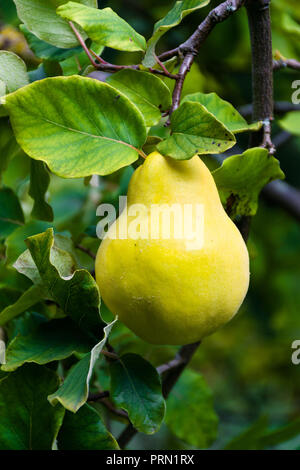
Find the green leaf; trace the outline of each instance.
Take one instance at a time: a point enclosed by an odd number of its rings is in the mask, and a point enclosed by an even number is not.
[[[8,188],[2,188],[0,191],[0,239],[5,238],[13,232],[19,226],[24,224],[24,216],[23,211],[18,198],[15,194],[12,189]]]
[[[108,84],[89,78],[88,77],[56,77],[34,82],[25,89],[20,90],[6,97],[6,103],[17,140],[26,153],[32,158],[45,161],[51,170],[60,176],[67,177],[84,177],[93,174],[108,174],[135,161],[138,157],[138,148],[142,147],[146,137],[146,128],[142,116],[135,106],[123,95]]]
[[[63,48],[59,48],[48,43],[40,39],[28,30],[24,25],[20,25],[20,29],[24,35],[30,48],[34,53],[38,57],[45,60],[54,61],[61,61],[73,56],[73,55],[78,54],[83,51],[82,47],[78,46],[71,48],[67,49]]]
[[[0,161],[0,183],[1,181],[3,172],[7,169],[8,164],[11,159],[15,157],[20,150],[20,148],[16,141],[15,137],[12,131],[8,118],[0,118],[0,156],[1,154]]]
[[[236,436],[226,445],[225,450],[256,450],[258,447],[258,441],[260,437],[265,433],[268,426],[268,420],[267,416],[263,415],[253,424],[247,429],[237,436]]]
[[[297,419],[288,424],[277,429],[268,430],[268,418],[265,416],[261,416],[257,421],[239,435],[233,438],[225,447],[226,450],[259,450],[268,449],[285,442],[299,435],[300,431],[300,420]]]
[[[74,414],[66,411],[63,423],[57,438],[59,450],[115,450],[119,449],[118,443],[113,436],[109,433],[96,410],[86,404]]]
[[[0,80],[6,85],[6,90],[10,93],[28,84],[29,82],[25,63],[21,58],[12,52],[2,50],[0,53]],[[2,92],[0,96],[3,94]]]
[[[75,366],[73,366],[61,387],[54,393],[47,398],[53,406],[59,402],[67,409],[75,413],[82,407],[88,398],[89,388],[89,384],[93,371],[94,366],[104,346],[112,328],[117,319],[117,317],[114,321],[104,327],[104,336],[102,340],[94,346],[90,353],[86,354]]]
[[[50,181],[50,176],[44,163],[40,161],[31,160],[30,181],[29,194],[34,200],[34,205],[31,213],[32,217],[41,220],[49,221],[53,221],[53,211],[50,205],[46,202],[45,197]]]
[[[160,78],[150,73],[126,69],[110,76],[106,81],[108,83],[128,97],[138,108],[143,115],[147,126],[152,126],[156,124],[160,121],[162,112],[163,112],[169,109],[171,105],[171,95],[169,89]]]
[[[43,365],[53,361],[61,360],[70,356],[75,352],[80,353],[87,353],[93,345],[90,338],[86,335],[69,318],[54,320],[39,325],[36,330],[25,336],[21,335],[16,336],[8,346],[6,350],[6,363],[2,366],[2,370],[7,371],[13,371],[25,363],[30,362]]]
[[[186,369],[172,390],[167,401],[166,423],[170,430],[180,439],[194,447],[199,448],[207,448],[213,443],[217,436],[218,419],[213,406],[213,399],[211,391],[201,375],[191,370]]]
[[[279,120],[279,123],[282,128],[288,132],[289,132],[294,135],[300,136],[300,112],[298,111],[293,111],[288,113],[282,118],[284,119]]]
[[[17,371],[6,376],[0,382],[0,450],[51,450],[54,443],[63,419],[64,411],[62,407],[52,407],[47,401],[47,395],[57,388],[58,378],[56,374],[47,368],[34,365],[26,365]]]
[[[78,41],[67,21],[64,20],[56,14],[56,8],[65,3],[65,0],[53,0],[49,1],[41,0],[13,0],[17,8],[17,13],[19,18],[24,24],[27,29],[40,39],[50,44],[60,48],[70,48],[78,46]],[[97,7],[97,0],[74,0],[80,3],[93,7]]]
[[[7,285],[3,286],[1,283],[0,288],[0,311],[18,300],[22,294],[22,291],[14,287],[12,287]]]
[[[9,322],[5,327],[5,329],[9,343],[13,341],[16,336],[26,336],[31,334],[36,331],[39,326],[43,323],[45,323],[48,321],[45,315],[33,311],[29,312],[25,312],[22,316],[16,318]]]
[[[271,430],[267,432],[262,436],[260,437],[259,442],[259,449],[263,449],[272,447],[276,446],[293,438],[300,435],[300,419],[296,419],[288,424],[277,429]]]
[[[147,48],[145,38],[135,31],[126,21],[121,18],[110,8],[105,8],[100,10],[72,2],[68,2],[57,9],[57,13],[63,18],[73,21],[80,25],[89,37],[98,44],[119,50],[130,51],[143,51]]]
[[[16,302],[8,306],[0,312],[0,326],[2,326],[6,323],[24,312],[28,309],[36,304],[44,298],[45,293],[41,286],[34,285],[22,294]]]
[[[143,147],[143,150],[146,155],[148,155],[154,151],[156,150],[156,146],[159,145],[157,144],[163,140],[159,137],[157,136],[153,136],[149,135]]]
[[[76,271],[70,276],[64,276],[51,261],[51,249],[54,243],[53,229],[48,229],[46,232],[27,238],[26,243],[34,262],[38,269],[41,278],[43,287],[47,290],[51,298],[60,305],[64,312],[68,315],[84,330],[89,334],[93,335],[97,338],[103,326],[99,311],[100,299],[99,293],[96,282],[88,271],[81,269]],[[64,269],[63,262],[60,269]]]
[[[247,122],[233,106],[228,102],[222,99],[215,93],[211,93],[207,94],[199,92],[187,95],[183,98],[182,103],[188,101],[193,102],[197,102],[201,104],[233,133],[238,133],[246,131],[255,131],[259,130],[262,124],[261,122],[257,122],[249,125]]]
[[[284,31],[294,36],[300,36],[300,27],[298,22],[294,20],[292,16],[287,13],[284,13],[281,17],[281,26]]]
[[[5,241],[6,249],[6,265],[12,265],[26,248],[25,239],[30,236],[34,235],[43,231],[50,227],[49,223],[40,221],[31,221],[16,229],[7,237]]]
[[[156,62],[155,55],[155,51],[156,45],[160,38],[168,31],[179,24],[185,16],[200,8],[204,7],[209,4],[210,0],[185,0],[181,1],[177,1],[171,10],[167,14],[166,16],[157,22],[154,26],[154,30],[152,36],[147,43],[147,49],[145,57],[143,61],[143,65],[147,67],[153,67]]]
[[[50,251],[50,262],[57,270],[60,276],[66,278],[71,277],[77,267],[77,261],[73,251],[74,249],[72,241],[61,235],[57,234],[54,238]],[[26,276],[35,284],[42,284],[42,278],[29,250],[25,250],[18,258],[13,266],[17,271]]]
[[[278,160],[272,156],[269,155],[267,150],[262,148],[252,148],[240,155],[236,155],[226,158],[221,166],[212,173],[219,191],[222,202],[227,208],[231,215],[255,215],[258,205],[258,197],[261,190],[265,185],[275,179],[284,179],[284,174],[280,168]]]
[[[127,411],[131,422],[138,431],[148,434],[152,434],[158,431],[164,417],[165,411],[165,402],[162,394],[160,378],[155,368],[147,361],[140,356],[135,354],[125,354],[117,360],[110,363],[111,383],[111,395],[113,400],[117,406]]]
[[[214,154],[222,152],[232,147],[236,142],[233,134],[202,105],[196,102],[185,102],[176,110],[171,114],[171,136],[157,145],[158,150],[164,155],[180,160],[188,159],[197,154]]]

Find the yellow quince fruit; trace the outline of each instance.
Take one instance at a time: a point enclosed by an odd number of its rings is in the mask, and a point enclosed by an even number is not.
[[[172,345],[193,343],[212,333],[225,324],[236,314],[247,292],[249,281],[249,260],[247,248],[237,228],[223,209],[213,177],[208,169],[198,156],[180,162],[153,151],[134,173],[130,182],[126,208],[110,228],[99,248],[96,260],[96,278],[102,298],[110,310],[139,337],[153,344],[168,344]]]

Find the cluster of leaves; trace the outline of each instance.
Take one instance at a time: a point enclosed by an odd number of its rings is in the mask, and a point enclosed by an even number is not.
[[[98,9],[96,0],[61,1],[14,0],[21,23],[20,28],[39,63],[38,67],[28,71],[25,62],[13,52],[0,51],[0,152],[0,259],[2,272],[0,278],[0,326],[4,328],[7,339],[6,361],[0,372],[0,449],[118,449],[118,444],[104,423],[107,418],[126,423],[128,419],[87,403],[89,394],[109,389],[109,406],[125,410],[131,423],[140,433],[151,434],[157,432],[164,419],[170,430],[180,439],[194,447],[204,448],[210,446],[216,437],[218,420],[212,404],[211,392],[200,374],[192,371],[185,372],[167,401],[167,407],[161,391],[161,379],[151,363],[138,354],[118,352],[118,358],[104,359],[108,336],[115,337],[116,344],[122,344],[116,320],[104,322],[100,314],[100,293],[91,272],[93,263],[77,249],[82,242],[86,249],[97,250],[95,207],[100,197],[113,201],[126,190],[133,163],[155,148],[164,155],[180,160],[188,159],[195,155],[219,154],[235,146],[237,134],[257,131],[262,123],[249,124],[232,105],[214,93],[197,92],[186,94],[179,108],[172,114],[170,126],[165,127],[166,115],[171,106],[171,87],[168,80],[150,71],[157,68],[156,45],[160,38],[189,14],[207,5],[209,0],[180,0],[154,27],[153,33],[148,41],[110,8]],[[259,192],[268,181],[284,177],[277,160],[260,147],[226,159],[213,173],[224,205],[234,196],[231,217],[256,214]],[[106,75],[104,82],[92,78],[95,72],[68,21],[73,23],[91,51],[100,56],[106,48],[139,54],[140,69],[128,68]],[[85,187],[82,180],[77,180],[68,200],[57,191],[50,205],[47,197],[51,184],[60,185],[55,175],[65,178],[85,178]],[[91,175],[107,176],[95,192],[88,180]],[[122,170],[121,184],[114,187],[114,174]],[[164,66],[176,71],[176,61],[171,61]],[[71,204],[75,211],[65,218]],[[178,406],[184,395],[186,404]]]

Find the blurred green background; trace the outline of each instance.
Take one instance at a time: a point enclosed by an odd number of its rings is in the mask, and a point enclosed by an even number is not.
[[[225,328],[203,341],[192,362],[192,367],[203,374],[213,393],[215,406],[220,418],[219,436],[212,448],[222,448],[234,437],[264,417],[269,420],[269,427],[279,427],[299,417],[300,405],[300,367],[291,363],[291,343],[300,336],[300,225],[290,215],[261,198],[258,212],[253,220],[248,244],[251,261],[251,287],[239,314]],[[184,94],[198,91],[215,92],[238,108],[251,102],[251,60],[246,13],[241,11],[225,22],[217,26],[204,45],[184,85]],[[48,199],[54,210],[55,218],[54,225],[57,230],[69,232],[89,248],[96,250],[98,241],[91,236],[96,224],[95,209],[100,201],[117,203],[118,196],[126,191],[132,168],[127,168],[100,180],[100,188],[88,186],[81,180],[64,180],[52,175]],[[286,57],[300,59],[300,6],[297,0],[272,0],[273,47]],[[146,0],[104,0],[98,3],[102,7],[109,6],[147,38],[151,35],[153,24],[167,12],[174,1]],[[38,61],[29,51],[18,29],[18,21],[12,0],[0,0],[0,48],[11,50],[22,56],[31,70],[37,67]],[[113,334],[112,344],[117,345],[119,351],[139,352],[156,365],[172,357],[177,348],[151,346],[139,340],[121,324]],[[30,213],[32,203],[27,194],[29,179],[28,174],[29,158],[22,154],[14,158],[4,176],[4,183],[16,189],[26,213]],[[280,147],[276,155],[289,183],[300,189],[300,138],[295,136]],[[209,6],[186,18],[181,25],[165,35],[159,44],[159,52],[175,47],[187,38],[217,2],[212,2]],[[164,427],[154,436],[139,435],[132,440],[130,448],[171,449],[190,447],[175,437]],[[291,83],[300,77],[296,71],[282,69],[274,74],[274,100],[291,102]],[[106,49],[103,57],[115,63],[139,62],[140,56]],[[1,275],[11,280],[12,285],[26,282],[13,271],[3,269]],[[300,435],[277,447],[287,449],[300,447]],[[286,19],[286,14],[297,24],[293,29]],[[82,263],[92,268],[89,258],[83,256]],[[242,137],[238,143],[245,148],[248,138]],[[111,423],[113,430],[121,429],[121,423]],[[281,131],[275,121],[273,127],[275,135]]]

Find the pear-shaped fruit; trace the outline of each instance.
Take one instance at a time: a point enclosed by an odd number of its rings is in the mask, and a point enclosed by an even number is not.
[[[249,281],[249,260],[247,248],[238,230],[223,209],[214,180],[208,169],[197,155],[187,161],[177,161],[153,152],[133,174],[128,191],[127,208],[110,228],[98,251],[96,262],[96,278],[102,298],[112,312],[134,332],[143,339],[153,344],[186,344],[195,342],[212,333],[230,320],[238,310],[247,292]],[[185,217],[171,218],[169,234],[164,218],[170,207],[186,208]],[[158,206],[162,216],[157,219]],[[135,228],[140,229],[140,234],[136,234]]]

